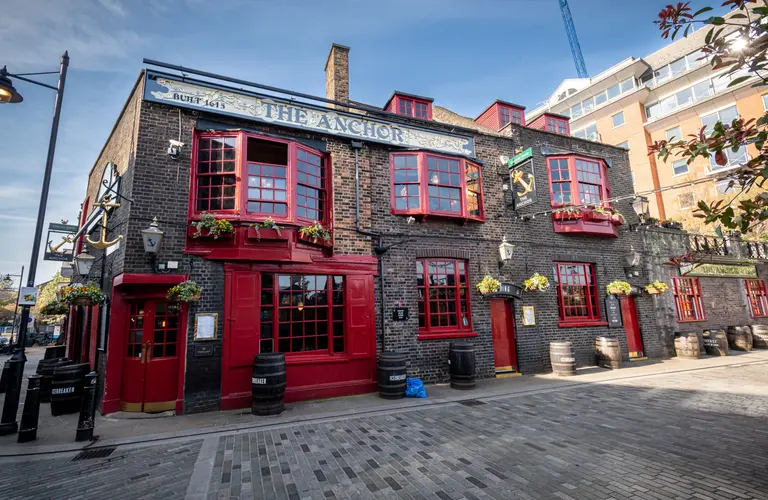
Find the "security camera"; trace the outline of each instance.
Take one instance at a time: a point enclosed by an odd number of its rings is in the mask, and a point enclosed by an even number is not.
[[[176,140],[169,140],[170,145],[166,153],[173,159],[179,159],[181,149],[184,145],[184,143]]]

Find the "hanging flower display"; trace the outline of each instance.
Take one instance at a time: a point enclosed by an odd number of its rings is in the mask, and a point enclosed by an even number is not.
[[[176,302],[196,302],[200,300],[202,295],[202,289],[195,281],[187,280],[173,287],[168,291],[167,298],[169,301]]]
[[[57,300],[53,300],[40,309],[40,314],[52,316],[57,315],[62,315],[67,314],[68,310],[68,305],[61,301]]]
[[[299,229],[299,235],[303,238],[309,239],[316,243],[320,240],[327,242],[331,242],[331,233],[325,228],[317,221],[315,221],[309,226],[304,226]]]
[[[669,289],[669,286],[665,283],[661,281],[656,280],[645,286],[644,289],[648,294],[661,294],[665,292]]]
[[[215,215],[204,211],[200,216],[200,221],[190,223],[197,230],[193,237],[198,238],[202,236],[202,229],[208,229],[208,235],[216,239],[223,235],[234,233],[234,228],[228,220],[224,219],[216,219]]]
[[[62,288],[60,292],[62,302],[69,305],[84,306],[90,306],[100,304],[106,298],[105,294],[101,291],[97,284],[93,282],[89,282],[85,285],[81,284],[75,284]]]
[[[524,290],[529,291],[540,291],[542,292],[548,289],[550,285],[548,278],[537,273],[534,273],[531,277],[527,279],[523,282],[523,286]]]
[[[487,275],[476,285],[478,292],[482,295],[484,295],[497,292],[500,288],[501,284],[499,281],[488,275]]]
[[[628,282],[617,280],[606,285],[607,294],[612,295],[629,295],[631,291],[631,286]]]

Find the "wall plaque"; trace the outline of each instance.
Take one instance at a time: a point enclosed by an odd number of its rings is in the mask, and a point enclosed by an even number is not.
[[[407,307],[398,306],[393,308],[393,313],[392,317],[393,321],[404,321],[408,320],[409,316],[409,311]]]
[[[194,332],[194,341],[215,340],[217,337],[217,325],[218,313],[201,313],[195,315]]]
[[[498,291],[496,292],[486,294],[485,297],[490,298],[505,298],[522,299],[522,288],[517,285],[513,283],[501,283]]]
[[[214,351],[213,347],[215,346],[208,344],[207,345],[194,345],[194,357],[209,357],[213,356]]]

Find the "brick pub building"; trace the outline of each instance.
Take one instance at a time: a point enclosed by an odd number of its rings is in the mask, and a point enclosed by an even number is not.
[[[627,258],[644,246],[643,232],[625,230],[638,222],[631,207],[632,182],[626,150],[569,136],[568,118],[547,113],[526,127],[523,107],[497,99],[474,120],[435,105],[432,99],[396,91],[380,109],[350,100],[348,48],[333,44],[326,65],[326,100],[256,87],[242,91],[243,84],[150,69],[142,71],[90,175],[80,221],[96,233],[104,184],[120,178],[120,206],[110,209],[107,239],[124,239],[99,257],[88,278],[100,282],[109,299],[105,305],[73,311],[68,336],[70,356],[89,360],[100,372],[101,411],[194,412],[249,406],[253,355],[267,350],[287,353],[287,402],[375,391],[377,353],[386,349],[408,354],[408,374],[432,383],[447,380],[449,343],[467,339],[477,348],[478,377],[549,371],[549,341],[573,341],[579,365],[594,364],[594,338],[605,334],[619,337],[625,357],[668,355],[667,342],[657,325],[653,302],[648,296],[622,298],[623,326],[610,328],[604,301],[606,283],[626,277]],[[549,278],[552,285],[547,291],[480,296],[475,285],[486,275],[517,286],[536,272]],[[530,149],[530,159],[517,167],[535,186],[533,204],[513,209],[513,192],[522,189],[501,159]],[[190,227],[205,211],[232,222],[235,233],[215,239]],[[164,300],[169,288],[189,278],[204,288],[200,302],[176,305]],[[155,217],[164,236],[155,260],[145,253],[142,235]],[[583,203],[624,213],[624,220],[585,208],[572,215],[535,213]],[[333,234],[330,242],[303,238],[297,228],[319,222]],[[513,258],[502,262],[498,249],[504,239],[514,246]],[[213,318],[214,338],[200,338],[201,325]],[[638,287],[648,283],[650,267],[630,280]],[[272,217],[282,230],[250,227]],[[185,144],[169,156],[169,139]],[[409,311],[395,320],[395,307]]]

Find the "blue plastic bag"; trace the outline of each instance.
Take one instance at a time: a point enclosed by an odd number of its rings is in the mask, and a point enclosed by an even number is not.
[[[406,389],[406,397],[423,398],[427,398],[427,393],[423,383],[420,378],[410,378],[410,377],[406,379],[407,386]]]

